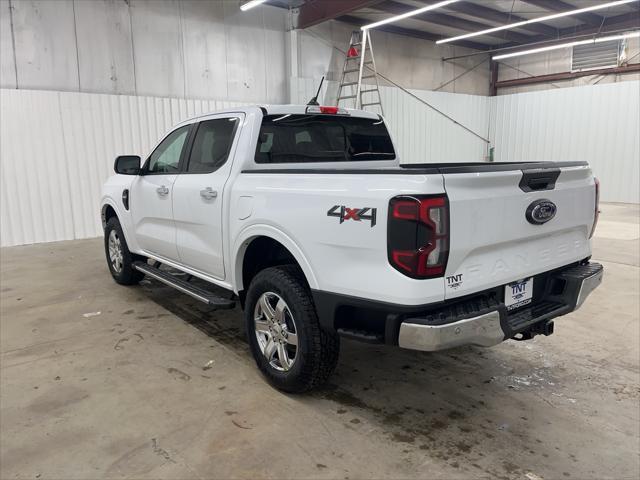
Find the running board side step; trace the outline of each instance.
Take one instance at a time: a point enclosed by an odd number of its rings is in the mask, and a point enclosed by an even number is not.
[[[231,309],[235,307],[235,301],[225,298],[203,289],[160,269],[145,262],[139,261],[133,262],[133,268],[152,278],[194,298],[208,305],[216,307],[220,309]]]

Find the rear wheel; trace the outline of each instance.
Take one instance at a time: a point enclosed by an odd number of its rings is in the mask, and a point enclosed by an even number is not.
[[[324,330],[320,327],[310,293],[299,269],[293,266],[280,266],[266,269],[257,274],[249,286],[245,304],[245,318],[251,351],[259,368],[271,384],[281,390],[292,393],[298,393],[310,390],[324,383],[335,369],[339,354],[339,336],[335,333]]]
[[[108,220],[104,233],[104,241],[106,258],[111,275],[117,283],[124,285],[131,285],[136,284],[144,278],[144,274],[134,269],[132,265],[134,261],[144,260],[144,257],[133,254],[129,251],[122,229],[117,217],[113,217]]]

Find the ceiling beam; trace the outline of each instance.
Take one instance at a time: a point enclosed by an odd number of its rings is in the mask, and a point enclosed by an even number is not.
[[[442,37],[440,36],[426,31],[404,28],[388,24],[376,28],[375,30],[416,38],[433,41],[434,42]],[[491,48],[491,45],[470,41],[460,41],[454,45],[477,50],[487,50]],[[348,15],[344,15],[336,19],[341,21],[360,27],[370,23],[370,21]]]
[[[500,81],[496,82],[496,88],[500,88],[529,85],[538,83],[557,82],[555,81],[571,80],[579,77],[597,75],[622,74],[636,73],[640,72],[640,64],[631,64],[625,66],[574,72],[565,72],[529,77]]]
[[[310,27],[318,24],[350,13],[356,10],[369,7],[383,0],[341,0],[337,1],[309,0],[300,7],[297,19],[297,28],[302,29]]]
[[[559,0],[524,0],[525,2],[551,12],[565,12],[578,9],[577,7]],[[604,17],[590,12],[587,12],[578,14],[572,16],[584,23],[594,26],[599,26],[602,24]]]
[[[438,24],[465,31],[472,32],[487,29],[490,25],[483,24],[440,13],[431,11],[413,16],[412,19]],[[411,6],[393,1],[389,0],[382,3],[375,4],[372,8],[396,15],[402,14],[414,10]],[[510,31],[502,31],[490,34],[490,36],[519,43],[525,43],[530,41],[530,36]]]
[[[496,10],[476,4],[464,1],[447,5],[447,9],[492,22],[502,25],[503,24],[513,23],[526,20],[526,19],[512,14]],[[529,31],[533,33],[550,37],[555,37],[557,34],[557,29],[542,23],[532,23],[518,28]]]
[[[560,30],[560,35],[562,36],[578,34],[603,33],[614,30],[627,28],[636,29],[640,28],[640,11],[636,10],[636,11],[623,14],[612,17],[606,17],[603,24],[593,25],[582,25],[575,27],[569,27]]]

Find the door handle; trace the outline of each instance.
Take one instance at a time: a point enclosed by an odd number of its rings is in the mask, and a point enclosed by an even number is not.
[[[163,185],[159,187],[156,190],[157,193],[162,196],[166,196],[169,192],[169,189],[165,186]]]
[[[200,196],[208,200],[215,198],[216,198],[218,193],[210,187],[206,187],[205,189],[201,190],[200,191]]]

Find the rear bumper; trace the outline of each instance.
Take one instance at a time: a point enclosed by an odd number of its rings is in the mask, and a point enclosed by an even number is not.
[[[546,278],[544,289],[531,305],[511,312],[496,298],[480,297],[418,317],[404,318],[399,326],[398,345],[403,348],[426,351],[436,351],[464,345],[492,346],[520,334],[533,336],[538,333],[548,334],[552,332],[551,319],[569,313],[578,309],[592,291],[601,284],[603,276],[603,266],[597,263],[587,263],[570,267],[554,272]]]
[[[488,347],[495,345],[503,341],[505,336],[501,326],[499,310],[495,310],[481,315],[443,325],[424,325],[407,322],[403,322],[400,327],[398,343],[401,348],[428,351],[436,351],[469,344]]]

